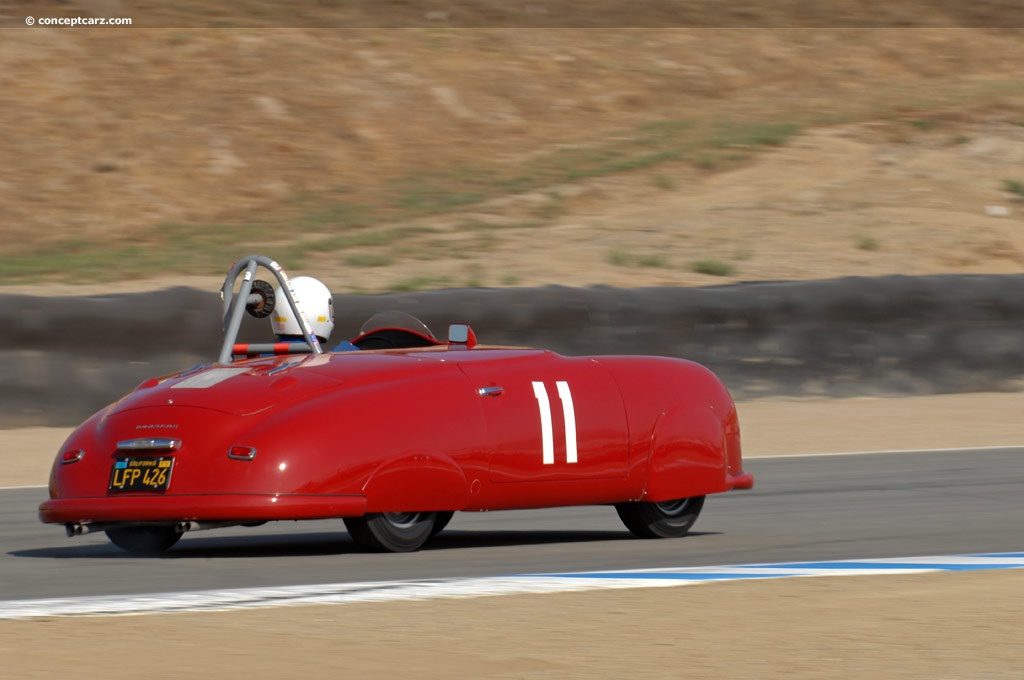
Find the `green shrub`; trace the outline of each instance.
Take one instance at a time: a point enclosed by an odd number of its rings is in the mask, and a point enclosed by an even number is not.
[[[1018,197],[1024,197],[1024,182],[1015,180],[1003,179],[1003,186],[1004,190],[1009,192]]]
[[[731,276],[735,271],[735,267],[729,263],[717,260],[700,260],[693,263],[691,267],[693,272],[706,275],[724,277]]]
[[[870,251],[876,251],[880,248],[880,244],[878,240],[870,236],[862,235],[857,238],[857,248],[861,250]]]

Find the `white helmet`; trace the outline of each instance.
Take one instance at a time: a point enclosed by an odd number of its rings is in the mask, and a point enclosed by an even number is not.
[[[331,293],[326,285],[313,277],[302,276],[290,279],[291,288],[296,301],[309,322],[313,333],[324,342],[329,338],[334,326],[333,301]],[[272,329],[276,334],[302,336],[303,331],[280,285],[275,291],[275,308],[271,316]]]

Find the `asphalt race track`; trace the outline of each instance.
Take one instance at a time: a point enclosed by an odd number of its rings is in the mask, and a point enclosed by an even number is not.
[[[35,508],[47,495],[44,487],[0,490],[0,600],[166,592],[286,585],[445,578],[555,572],[722,565],[748,563],[1018,551],[1024,547],[1024,504],[1019,497],[1024,484],[1024,448],[750,459],[745,464],[756,476],[755,490],[710,497],[692,535],[680,540],[642,540],[632,538],[620,523],[613,508],[595,507],[456,515],[448,529],[417,554],[370,554],[359,551],[338,521],[269,524],[262,527],[219,530],[188,535],[164,558],[134,557],[112,546],[103,534],[66,539],[62,527],[39,524]]]

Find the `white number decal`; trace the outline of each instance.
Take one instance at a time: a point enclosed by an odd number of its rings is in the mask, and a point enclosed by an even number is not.
[[[545,383],[535,380],[532,384],[538,405],[541,424],[542,446],[542,460],[545,465],[554,464],[554,448],[551,407]],[[566,381],[556,381],[556,386],[562,406],[565,429],[567,463],[576,463],[578,458],[575,414],[571,391]]]
[[[558,381],[556,385],[562,404],[565,426],[567,457],[567,463],[577,463],[577,450],[575,412],[571,392],[566,381]]]
[[[543,382],[533,382],[534,393],[538,402],[540,416],[542,437],[543,465],[554,464],[553,438],[550,404],[546,389]]]

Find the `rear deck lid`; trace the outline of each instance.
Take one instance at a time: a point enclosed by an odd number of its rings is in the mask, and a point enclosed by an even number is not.
[[[146,381],[116,405],[115,410],[119,412],[141,408],[150,408],[165,405],[185,406],[218,411],[234,415],[245,416],[260,413],[274,407],[287,406],[306,400],[316,394],[340,385],[341,381],[321,373],[300,369],[307,359],[275,359],[250,361],[242,365],[224,366],[220,365],[204,366],[163,378]]]

